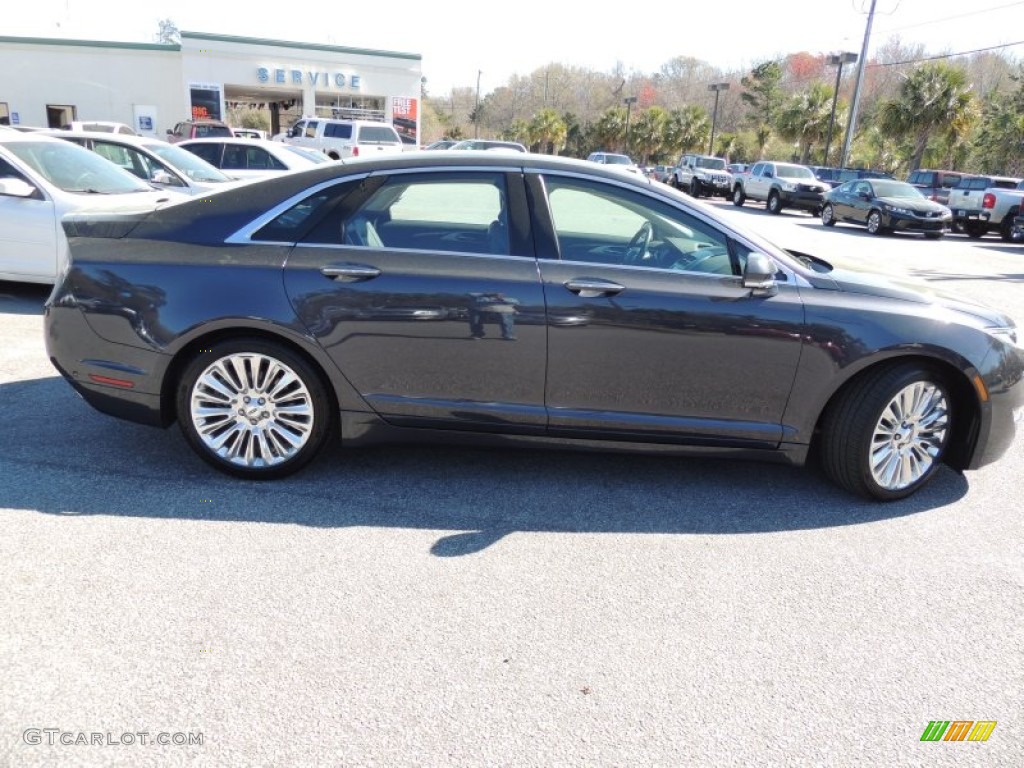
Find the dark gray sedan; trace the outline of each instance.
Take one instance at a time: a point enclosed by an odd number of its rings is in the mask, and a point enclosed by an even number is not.
[[[839,270],[812,256],[785,252],[667,187],[588,163],[535,155],[446,152],[413,153],[292,173],[141,216],[77,215],[64,221],[73,257],[46,306],[46,339],[51,361],[88,402],[105,413],[160,427],[177,421],[191,447],[214,467],[245,478],[272,478],[292,473],[310,461],[333,435],[353,444],[384,440],[522,442],[781,460],[799,465],[815,454],[832,480],[854,493],[881,499],[903,498],[924,485],[943,461],[958,471],[983,466],[1006,452],[1024,401],[1024,360],[1011,319],[987,308]]]
[[[863,224],[871,234],[880,235],[895,231],[923,233],[927,239],[940,239],[952,224],[952,213],[946,206],[928,199],[915,187],[909,183],[888,179],[856,179],[844,183],[825,193],[820,221],[826,226],[833,226],[838,222]]]

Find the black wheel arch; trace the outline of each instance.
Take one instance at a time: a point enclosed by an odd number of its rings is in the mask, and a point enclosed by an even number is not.
[[[312,368],[327,392],[332,396],[334,406],[331,410],[332,427],[339,427],[339,411],[343,408],[354,410],[369,410],[350,383],[346,380],[347,390],[338,386],[327,373],[328,369],[338,370],[331,360],[317,347],[301,343],[291,336],[263,326],[232,325],[200,333],[182,342],[174,354],[162,381],[160,397],[161,423],[165,428],[171,426],[176,420],[175,392],[182,376],[190,363],[215,343],[236,339],[253,339],[278,344],[304,359]]]
[[[880,370],[897,368],[909,364],[935,372],[948,389],[953,408],[952,431],[943,462],[958,472],[967,469],[976,450],[982,424],[982,404],[969,374],[948,361],[937,357],[915,354],[890,357],[875,361],[861,368],[844,380],[841,385],[830,394],[817,416],[811,438],[810,457],[816,462],[819,455],[822,426],[831,410],[835,408],[856,384],[867,377],[876,375]]]

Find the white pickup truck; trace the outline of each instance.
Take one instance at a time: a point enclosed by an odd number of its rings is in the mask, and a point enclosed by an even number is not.
[[[965,176],[959,185],[950,190],[948,205],[952,212],[954,225],[973,238],[980,238],[991,231],[998,231],[1003,240],[1009,242],[1017,239],[1013,232],[1013,220],[1020,211],[1024,194],[1024,181],[1015,178],[983,176]]]

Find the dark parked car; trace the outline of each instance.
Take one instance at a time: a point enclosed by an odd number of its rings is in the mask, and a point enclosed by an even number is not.
[[[275,478],[302,468],[335,435],[350,443],[419,439],[626,448],[804,463],[813,453],[834,482],[854,493],[885,500],[907,496],[925,484],[942,461],[959,471],[988,464],[1005,452],[1014,434],[1014,413],[1024,406],[1024,361],[1012,320],[994,310],[835,268],[820,259],[781,250],[673,189],[591,163],[530,154],[423,152],[325,166],[280,176],[138,216],[77,213],[64,220],[73,261],[45,305],[46,345],[53,364],[86,400],[104,413],[163,427],[177,420],[189,445],[213,467],[244,478]]]
[[[839,168],[823,166],[810,166],[816,177],[833,188],[847,181],[860,179],[881,178],[892,178],[891,174],[867,169],[861,169]]]
[[[905,182],[885,179],[877,180],[863,179],[844,183],[826,193],[820,221],[826,226],[833,226],[838,222],[863,224],[871,234],[883,234],[894,231],[923,233],[926,238],[934,239],[941,238],[952,222],[952,215],[949,209],[924,197],[918,189]]]

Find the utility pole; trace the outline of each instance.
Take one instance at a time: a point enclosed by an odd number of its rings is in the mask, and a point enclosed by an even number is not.
[[[863,82],[864,71],[866,63],[872,25],[877,0],[872,0],[869,12],[858,65],[858,72],[847,130],[840,163],[841,168],[846,167],[851,143],[855,132],[861,87]]]
[[[476,100],[474,112],[474,137],[479,139],[479,123],[480,117],[479,108],[480,86],[480,79],[482,71],[478,69],[478,74],[476,88]]]
[[[728,90],[730,85],[727,81],[708,85],[708,90],[715,92],[715,98],[711,131],[708,154],[713,155],[713,151],[719,99],[720,92],[723,90]]]
[[[629,96],[624,98],[624,103],[626,104],[627,108],[625,127],[625,142],[626,154],[629,154],[630,149],[629,134],[630,114],[631,106],[638,101],[638,96]]]
[[[838,66],[830,117],[823,163],[827,167],[829,164],[828,159],[832,138],[838,95],[840,86],[843,67],[844,63],[854,63],[858,60],[857,54],[850,52],[844,52],[840,54],[829,55],[827,59],[827,64],[833,66]]]

